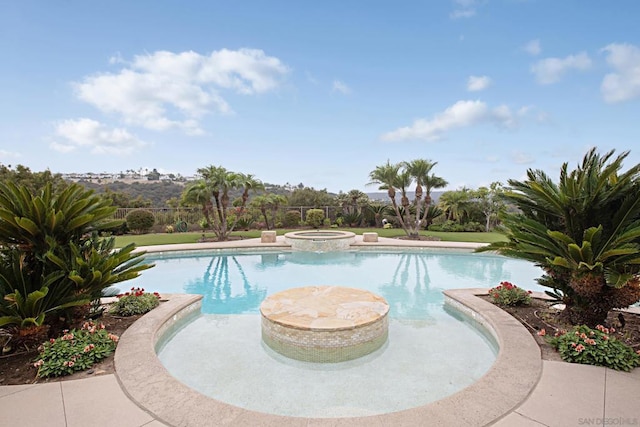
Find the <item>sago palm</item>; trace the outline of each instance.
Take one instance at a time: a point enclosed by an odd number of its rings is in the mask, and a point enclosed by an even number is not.
[[[564,314],[573,323],[594,326],[605,321],[608,312],[614,308],[623,308],[640,300],[640,189],[640,164],[620,174],[627,151],[613,159],[614,150],[600,156],[593,148],[574,171],[569,171],[566,162],[562,167],[558,184],[554,183],[543,171],[529,169],[526,181],[509,180],[510,189],[505,194],[505,199],[519,209],[519,213],[504,213],[502,219],[508,231],[508,241],[491,244],[482,250],[496,250],[502,254],[531,261],[543,268],[546,274],[538,281],[543,285],[562,291],[566,308]]]

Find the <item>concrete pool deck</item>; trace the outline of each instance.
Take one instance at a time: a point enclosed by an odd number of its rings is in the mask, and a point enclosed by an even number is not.
[[[606,368],[542,360],[538,346],[523,326],[497,307],[475,296],[480,290],[448,290],[444,294],[462,309],[479,315],[478,320],[494,332],[501,349],[495,364],[479,381],[451,396],[424,406],[394,413],[368,417],[315,419],[284,417],[248,411],[219,402],[193,391],[170,376],[155,355],[155,342],[173,319],[187,307],[197,307],[198,296],[177,295],[139,320],[123,334],[115,354],[116,374],[90,377],[86,379],[38,384],[0,387],[0,425],[14,426],[202,426],[414,426],[449,425],[548,426],[600,425],[640,425],[640,411],[636,396],[640,386],[640,368],[628,373],[614,371]],[[271,244],[261,244],[257,238],[240,241],[146,248],[150,252],[217,248],[288,247],[281,241]],[[359,235],[355,246],[439,247],[472,249],[476,244],[452,244],[445,242],[413,242],[381,238],[377,243],[365,243]]]

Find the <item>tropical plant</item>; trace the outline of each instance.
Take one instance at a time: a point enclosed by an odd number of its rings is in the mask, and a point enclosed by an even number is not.
[[[473,195],[471,190],[465,187],[462,188],[454,191],[445,191],[440,197],[438,203],[438,207],[445,212],[446,218],[449,220],[456,221],[460,223],[463,223],[466,216],[468,216],[469,210]]]
[[[202,176],[201,180],[186,190],[183,196],[184,200],[201,204],[205,218],[215,234],[218,240],[223,241],[227,240],[234,229],[240,215],[236,215],[230,224],[228,220],[228,211],[231,205],[230,200],[230,191],[238,189],[244,189],[240,200],[239,213],[243,214],[248,200],[250,191],[263,188],[262,183],[253,176],[229,171],[223,167],[211,165],[205,168],[198,169],[198,173]]]
[[[383,221],[384,216],[388,211],[388,205],[379,203],[372,203],[367,206],[367,211],[374,216],[375,226],[379,228],[383,226],[382,219]]]
[[[415,196],[414,205],[416,209],[416,221],[419,223],[417,228],[422,228],[426,214],[430,206],[431,200],[430,194],[426,197],[423,198],[423,185],[426,185],[429,179],[429,174],[438,162],[433,162],[423,159],[416,159],[409,162],[405,162],[404,166],[413,179],[415,179],[416,185],[414,193]]]
[[[201,207],[203,215],[207,223],[211,223],[211,216],[214,210],[212,197],[213,197],[212,191],[204,180],[196,182],[186,188],[182,195],[181,202],[186,205],[196,205]]]
[[[260,211],[265,221],[268,230],[275,228],[275,222],[277,213],[281,206],[285,206],[288,202],[286,197],[279,195],[269,193],[269,194],[260,195],[253,198],[250,204]],[[270,219],[268,214],[268,213],[270,213]]]
[[[426,213],[428,209],[427,199],[431,204],[431,196],[423,199],[424,189],[429,181],[429,174],[436,163],[428,160],[419,159],[409,162],[404,162],[396,164],[387,163],[374,169],[369,176],[371,180],[370,184],[379,184],[379,189],[386,189],[392,205],[398,223],[410,238],[419,239],[419,231],[426,221]],[[410,202],[407,191],[415,179],[416,184],[414,201]],[[400,194],[400,204],[397,203],[396,196],[398,190]],[[433,180],[431,180],[428,187],[430,192],[433,187]]]
[[[622,173],[623,160],[630,154],[626,152],[614,158],[614,150],[601,156],[593,148],[585,156],[581,164],[574,171],[569,171],[567,163],[562,166],[558,183],[554,183],[542,170],[528,170],[526,181],[510,180],[505,199],[518,208],[519,212],[502,214],[502,221],[507,230],[508,241],[494,243],[480,250],[494,250],[505,255],[534,262],[544,270],[545,275],[539,279],[540,284],[561,292],[566,307],[563,314],[571,323],[593,326],[604,323],[608,312],[614,308],[623,308],[640,300],[640,188],[640,163]]]
[[[363,218],[362,214],[355,212],[352,213],[350,212],[347,213],[342,215],[342,222],[345,226],[350,227],[356,227],[360,226],[361,222],[362,222]]]
[[[430,205],[428,209],[425,212],[425,228],[427,228],[432,225],[434,220],[444,214],[444,210],[443,212],[439,207],[434,205]]]
[[[102,290],[116,283],[136,277],[150,265],[141,264],[143,253],[133,254],[134,244],[118,250],[114,250],[114,238],[99,239],[98,232],[120,223],[112,219],[115,208],[109,206],[109,202],[74,184],[53,192],[51,185],[46,185],[39,194],[33,195],[23,186],[18,186],[12,183],[0,183],[0,323],[5,324],[43,326],[47,318],[62,315],[68,324],[74,321],[72,307],[89,304],[91,300],[100,297]]]

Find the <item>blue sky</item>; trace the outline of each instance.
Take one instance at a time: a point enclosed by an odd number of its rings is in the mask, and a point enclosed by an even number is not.
[[[439,162],[433,171],[448,180],[450,188],[475,187],[511,178],[522,179],[528,168],[543,169],[556,178],[563,161],[575,166],[589,148],[631,150],[626,166],[640,162],[640,2],[633,0],[610,2],[576,0],[332,1],[115,1],[6,1],[0,2],[0,163],[56,172],[116,172],[147,167],[188,176],[206,165],[221,165],[230,170],[253,174],[265,182],[302,184],[332,191],[356,189],[374,191],[376,186],[367,186],[369,172],[383,163],[424,158]]]

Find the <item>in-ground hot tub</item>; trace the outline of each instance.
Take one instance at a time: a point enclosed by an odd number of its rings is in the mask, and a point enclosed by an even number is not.
[[[336,251],[349,249],[350,245],[355,242],[355,233],[345,231],[331,230],[307,230],[305,231],[300,231],[287,233],[284,235],[286,243],[290,244],[293,250],[320,252]]]
[[[260,307],[262,318],[262,338],[265,344],[275,351],[290,358],[310,362],[341,362],[358,358],[371,353],[380,348],[388,339],[388,317],[389,306],[383,298],[367,290],[336,286],[309,286],[282,291],[265,298]]]

